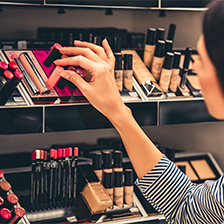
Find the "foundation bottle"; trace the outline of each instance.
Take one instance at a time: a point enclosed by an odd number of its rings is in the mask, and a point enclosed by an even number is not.
[[[130,91],[132,91],[133,87],[132,81],[133,77],[133,71],[132,67],[133,61],[133,55],[131,54],[124,54],[124,65],[123,76],[123,80],[125,88],[129,90]]]
[[[112,167],[112,153],[110,151],[106,151],[104,152],[103,153],[103,172],[109,172],[107,173],[111,172],[111,173],[113,172]]]
[[[145,65],[149,68],[151,68],[152,60],[154,55],[156,44],[156,29],[154,28],[149,28],[147,34],[146,41],[145,45],[143,58]]]
[[[168,92],[169,85],[170,81],[171,75],[172,70],[171,69],[172,67],[174,54],[170,52],[167,52],[165,58],[163,67],[160,78],[159,83],[160,86],[163,91],[164,92]]]
[[[102,155],[99,151],[99,153],[94,153],[93,156],[93,169],[98,178],[101,183],[102,183],[103,177],[102,162]]]
[[[167,40],[172,40],[173,42],[175,34],[176,26],[175,24],[170,24],[168,33],[167,38]]]
[[[134,189],[133,182],[133,170],[131,169],[125,169],[124,184],[124,200],[127,205],[131,207],[133,206],[133,193]]]
[[[165,41],[163,40],[158,40],[156,47],[155,52],[152,63],[151,72],[153,76],[156,80],[159,80],[163,64],[163,60],[165,48]]]
[[[78,167],[78,178],[79,182],[80,194],[82,197],[88,208],[92,215],[93,214],[103,213],[111,206],[112,202],[112,201],[107,192],[103,186],[98,179],[98,178],[95,173],[92,169],[90,165],[84,165]]]
[[[123,166],[122,168],[123,158],[123,153],[121,151],[117,150],[115,150],[113,155],[114,159],[113,170],[113,172],[123,172]]]
[[[171,73],[171,77],[170,81],[169,88],[172,92],[176,92],[177,91],[177,87],[179,84],[179,76],[180,70],[179,66],[180,62],[181,54],[180,52],[174,52],[174,57],[172,69]]]
[[[124,194],[123,183],[123,172],[116,172],[115,170],[114,175],[114,194],[113,196],[115,206],[116,204],[119,208],[123,208],[123,198]]]
[[[172,52],[173,50],[173,41],[171,40],[166,40],[165,43],[165,49],[164,54],[166,55],[167,52]]]
[[[103,185],[105,189],[110,197],[112,202],[110,207],[108,208],[113,209],[113,173],[109,173],[105,172],[104,174],[104,178]]]
[[[156,45],[158,41],[159,40],[164,40],[165,30],[164,28],[157,28],[156,31]]]
[[[123,71],[122,66],[123,68],[122,63],[122,54],[116,54],[114,55],[115,57],[115,78],[118,90],[121,92],[123,89]]]

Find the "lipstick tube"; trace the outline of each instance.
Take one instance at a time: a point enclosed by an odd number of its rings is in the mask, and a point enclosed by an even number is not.
[[[15,206],[18,202],[19,200],[17,196],[13,193],[9,193],[8,195],[7,193],[7,196],[5,200],[5,202],[3,206],[11,211],[13,211],[13,206]]]
[[[62,168],[62,177],[61,192],[61,205],[62,207],[65,206],[66,200],[67,191],[66,187],[67,167],[66,154],[66,150],[64,147],[62,150],[63,165]]]
[[[60,66],[56,66],[51,73],[49,78],[46,83],[46,86],[50,89],[52,89],[56,84],[59,80],[61,76],[60,75],[61,72],[64,71],[64,68]]]
[[[192,50],[192,48],[188,47],[190,48],[186,48],[185,55],[184,63],[183,65],[183,69],[180,70],[180,78],[181,76],[180,88],[183,89],[185,88],[186,80],[186,78],[188,74],[188,69],[191,58]]]
[[[9,209],[5,208],[2,208],[0,211],[0,223],[8,223],[12,215]]]
[[[39,90],[38,89],[30,77],[27,72],[22,65],[18,58],[14,58],[14,61],[17,63],[20,70],[24,75],[24,78],[26,82],[28,87],[32,93],[34,95],[39,94]]]
[[[58,170],[57,177],[58,175],[57,188],[57,206],[60,207],[61,207],[61,200],[62,184],[62,175],[63,163],[62,152],[62,148],[58,148],[57,153],[58,151]]]
[[[72,155],[73,155],[72,151],[72,147],[69,147],[68,150],[68,174],[67,178],[68,178],[67,180],[68,192],[67,196],[68,194],[68,204],[66,205],[71,206],[72,204],[72,162],[73,160]]]
[[[172,67],[174,54],[170,52],[167,52],[165,58],[163,67],[160,78],[159,83],[159,84],[161,88],[164,92],[168,92],[168,89],[170,81],[172,71],[171,69]]]
[[[124,199],[125,203],[131,207],[133,206],[133,193],[134,189],[133,182],[133,170],[131,169],[125,169],[124,182]]]
[[[18,223],[21,219],[22,218],[24,217],[26,213],[24,208],[20,207],[16,207],[13,211],[12,213],[12,217],[9,222],[8,224],[11,224]]]
[[[132,83],[133,75],[133,71],[132,67],[133,61],[133,55],[131,54],[124,54],[124,64],[123,77],[123,81],[125,88],[129,90],[130,91],[132,91],[133,87]]]
[[[54,179],[53,185],[54,183],[53,190],[53,196],[52,205],[55,209],[57,206],[57,202],[58,186],[58,162],[57,155],[58,153],[56,149],[54,151],[54,157],[53,172],[53,181]]]
[[[0,105],[4,105],[7,101],[11,95],[18,84],[24,77],[23,73],[20,71],[16,70],[14,73],[14,75],[12,79],[6,87],[7,88],[2,89],[1,94],[3,94],[3,98],[2,96],[0,100]],[[6,70],[5,73],[7,72]]]
[[[11,185],[8,181],[4,180],[0,182],[0,194],[3,198],[5,200],[7,196],[8,191],[11,189]]]
[[[75,201],[75,200],[77,197],[77,173],[78,161],[78,157],[79,149],[78,147],[74,147],[74,158],[72,164],[72,189],[73,205]]]
[[[36,179],[36,185],[35,200],[35,209],[38,210],[40,209],[40,191],[41,185],[40,187],[41,183],[41,171],[40,156],[40,150],[38,149],[35,150],[36,154],[36,167],[35,171],[36,175],[35,173]]]
[[[146,42],[145,45],[143,58],[145,65],[149,68],[151,68],[152,60],[154,55],[156,44],[156,29],[154,28],[149,28],[147,32]]]
[[[39,90],[40,93],[43,94],[49,94],[50,92],[50,90],[46,87],[45,83],[35,66],[27,53],[21,53],[19,57],[19,59],[25,70],[26,70],[30,77],[33,81]]]
[[[48,178],[49,168],[47,155],[47,151],[44,151],[44,155],[43,170],[44,187],[44,198],[43,202],[44,204],[44,208],[46,208],[47,210],[48,206],[48,193],[49,195],[48,188],[49,184],[48,183]]]
[[[106,191],[111,199],[111,205],[108,207],[111,209],[113,209],[113,173],[109,173],[105,172],[104,174],[104,178],[103,185]]]
[[[56,59],[60,59],[62,55],[59,50],[59,49],[63,47],[58,43],[56,43],[52,46],[51,50],[46,58],[43,63],[45,66],[50,67],[54,60],[55,61]]]
[[[114,189],[113,187],[114,192],[113,196],[114,204],[118,206],[119,208],[123,208],[123,190],[124,192],[123,185],[123,172],[116,172],[115,170],[114,175]]]
[[[179,83],[179,79],[180,67],[179,68],[181,53],[179,52],[174,52],[174,57],[172,69],[171,73],[171,77],[170,81],[169,88],[172,92],[176,92],[177,91],[177,87]]]
[[[93,156],[92,160],[93,168],[94,171],[98,178],[101,183],[102,183],[103,177],[102,162],[102,153],[100,152],[98,153],[94,153]]]
[[[30,196],[31,210],[34,210],[35,208],[35,202],[36,186],[36,171],[35,173],[36,167],[36,153],[34,150],[31,154],[31,185]]]
[[[0,182],[3,181],[4,173],[0,168]]]
[[[115,150],[113,154],[114,160],[113,168],[113,172],[123,172],[123,166],[122,168],[123,160],[123,153],[121,151],[117,150]]]
[[[114,69],[115,74],[115,78],[118,90],[121,92],[123,89],[123,76],[122,61],[122,54],[117,54],[113,55],[115,56],[115,71]]]
[[[40,209],[43,210],[44,208],[44,166],[43,168],[44,161],[44,150],[40,150],[40,202],[39,200],[40,205]]]
[[[52,147],[50,150],[50,162],[49,177],[49,188],[48,203],[48,207],[51,208],[53,207],[53,186],[55,182],[54,179],[54,151],[55,151]]]
[[[158,43],[157,41],[155,52],[152,63],[151,72],[152,74],[156,80],[159,80],[163,64],[163,60],[165,48],[165,41],[163,40],[158,40]]]

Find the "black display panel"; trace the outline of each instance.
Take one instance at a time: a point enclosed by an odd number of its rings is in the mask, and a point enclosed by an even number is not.
[[[207,4],[212,1],[210,0],[161,0],[161,7],[164,8],[170,8],[168,7],[177,8],[206,8]]]
[[[137,7],[140,8],[158,7],[158,0],[97,0],[99,1],[95,0],[46,0],[46,4],[53,4],[66,5],[70,5],[88,7],[105,7],[105,8],[109,7],[114,8],[119,7],[130,8],[128,7],[135,8]]]
[[[30,4],[43,4],[44,2],[44,0],[9,0],[7,1],[0,1],[0,4],[8,3],[7,4],[15,3]]]

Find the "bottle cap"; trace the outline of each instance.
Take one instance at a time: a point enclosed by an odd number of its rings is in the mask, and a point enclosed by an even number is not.
[[[95,36],[94,39],[94,44],[95,44],[99,46],[103,45],[102,44],[102,40],[101,36]]]
[[[73,155],[72,151],[73,151],[71,146],[70,148],[69,146],[68,151],[69,149],[69,157],[72,157],[72,153]]]
[[[174,40],[175,31],[176,29],[176,25],[174,24],[170,24],[167,38],[169,40]]]
[[[119,168],[122,167],[123,159],[123,153],[121,151],[118,150],[114,151],[114,155],[113,153],[114,159],[114,163],[113,167],[115,168]]]
[[[192,48],[188,47],[190,48],[186,48],[185,55],[184,64],[183,65],[183,69],[188,69],[191,58],[192,50]]]
[[[9,80],[13,79],[14,76],[12,72],[8,70],[6,70],[4,71],[4,75],[7,79],[11,79]]]
[[[55,151],[52,147],[50,150],[50,157],[53,158],[54,158],[54,151]]]
[[[172,67],[173,62],[174,54],[170,52],[167,52],[165,58],[163,66],[164,69],[171,69]]]
[[[115,70],[122,70],[122,55],[120,54],[115,54]]]
[[[40,150],[40,159],[43,160],[44,158],[44,150]]]
[[[54,152],[54,158],[56,161],[57,157],[57,149],[55,149]]]
[[[172,68],[175,69],[179,69],[180,59],[181,57],[181,53],[179,52],[174,52],[174,57],[173,64]]]
[[[104,169],[108,169],[112,168],[112,153],[108,151],[104,152],[103,153],[103,167]]]
[[[0,168],[0,180],[2,177],[3,179],[4,173]]]
[[[5,70],[9,68],[8,67],[7,63],[6,63],[2,61],[0,61],[0,68]]]
[[[156,29],[154,28],[148,28],[146,40],[146,44],[151,45],[155,45],[156,43]]]
[[[4,200],[0,195],[0,205],[1,207],[4,203]]]
[[[6,220],[9,220],[11,217],[12,216],[10,210],[6,208],[2,208],[0,211],[0,217],[1,217]]]
[[[123,172],[122,171],[120,172],[115,171],[114,174],[114,187],[122,187],[123,185]]]
[[[15,70],[18,69],[18,64],[16,62],[12,61],[10,61],[8,65],[9,67]]]
[[[78,157],[79,152],[79,148],[78,147],[74,147],[74,157]]]
[[[103,180],[103,184],[106,189],[111,188],[113,188],[113,173],[112,172],[110,173],[104,172]]]
[[[164,56],[165,48],[165,41],[163,40],[158,40],[157,44],[156,45],[154,56],[159,57],[163,57]]]
[[[94,153],[93,156],[93,169],[96,170],[101,170],[102,168],[102,154],[100,153]]]
[[[120,53],[121,51],[121,37],[119,36],[115,37],[114,38],[114,53]]]
[[[21,71],[17,70],[14,72],[15,77],[19,79],[23,79],[24,75]]]
[[[164,28],[157,28],[156,31],[156,41],[160,40],[164,40],[165,30]]]
[[[0,183],[0,188],[4,191],[6,192],[10,190],[11,188],[11,184],[7,181],[3,181],[1,182]]]
[[[62,156],[62,148],[58,148],[57,152],[58,150],[58,158],[61,158]]]
[[[124,70],[132,70],[133,56],[132,54],[124,54]]]
[[[31,154],[31,160],[34,161],[36,160],[36,152],[34,150]]]
[[[16,205],[17,204],[19,200],[17,196],[13,193],[11,193],[7,195],[7,199],[11,204]]]
[[[125,169],[124,184],[124,186],[133,186],[133,170],[131,169]]]
[[[165,53],[168,52],[172,52],[173,50],[173,41],[171,40],[166,40],[165,43]]]
[[[38,149],[35,150],[36,154],[36,159],[40,159],[40,150]]]
[[[45,149],[44,154],[44,159],[46,162],[47,158],[47,151]]]
[[[66,157],[66,148],[63,148],[62,151],[62,157]]]
[[[20,207],[16,207],[14,210],[15,214],[19,217],[22,218],[26,213],[24,208]]]

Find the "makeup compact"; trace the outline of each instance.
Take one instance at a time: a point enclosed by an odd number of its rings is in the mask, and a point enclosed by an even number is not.
[[[185,171],[187,176],[190,177],[190,180],[198,184],[202,183],[207,180],[217,180],[223,173],[218,165],[215,161],[213,157],[210,153],[176,153],[175,158],[175,165],[180,166],[185,166]]]

